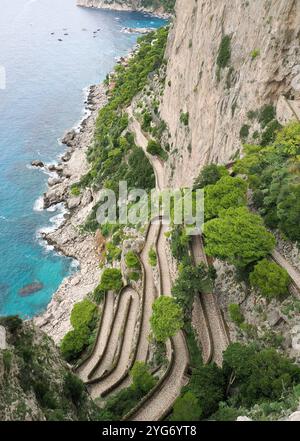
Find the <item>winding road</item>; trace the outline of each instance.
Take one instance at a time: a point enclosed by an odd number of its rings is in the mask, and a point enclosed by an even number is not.
[[[186,373],[189,363],[189,355],[185,340],[184,334],[180,330],[172,340],[172,347],[173,355],[169,372],[160,386],[149,398],[129,419],[133,421],[155,421],[163,419],[170,411],[176,399],[179,395],[183,386],[187,384],[188,380]],[[167,246],[165,233],[169,230],[167,225],[162,225],[157,245],[158,259],[160,278],[160,295],[171,296],[171,288],[172,286],[166,250]]]
[[[203,354],[203,360],[207,363],[212,361],[221,366],[223,359],[223,353],[229,344],[229,338],[225,322],[218,304],[214,293],[207,293],[203,294],[199,293],[199,297],[195,299],[194,312],[194,323],[197,327],[195,328],[202,346]],[[199,265],[201,262],[207,265],[207,261],[202,242],[201,236],[192,236],[192,253],[195,265]],[[195,318],[196,314],[200,315]]]

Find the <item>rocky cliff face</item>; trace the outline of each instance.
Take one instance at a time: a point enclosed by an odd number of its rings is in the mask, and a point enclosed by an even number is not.
[[[174,185],[190,185],[202,165],[211,162],[227,163],[241,147],[240,132],[242,126],[247,123],[247,113],[269,103],[276,104],[283,95],[292,100],[299,97],[300,89],[299,32],[300,12],[300,0],[233,0],[229,2],[225,0],[176,0],[176,18],[170,33],[167,54],[168,61],[166,85],[161,111],[162,117],[168,125],[170,133],[171,154],[169,155],[168,176],[169,182]],[[221,42],[224,46],[220,52]]]
[[[159,12],[163,13],[170,10],[170,5],[176,2],[171,0],[166,1],[156,0],[77,0],[77,4],[78,6],[98,8],[101,9],[108,9],[128,11],[134,10],[139,11]],[[161,4],[166,3],[166,8]]]

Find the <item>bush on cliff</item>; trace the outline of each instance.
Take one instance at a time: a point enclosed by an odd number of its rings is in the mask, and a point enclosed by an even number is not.
[[[206,222],[204,226],[205,248],[207,254],[229,262],[239,268],[244,268],[271,253],[275,246],[275,239],[272,234],[267,231],[264,226],[261,217],[252,213],[245,207],[241,207],[236,209],[230,208],[223,213],[221,218],[217,218]]]
[[[159,342],[166,342],[168,338],[175,336],[178,331],[182,328],[184,324],[183,319],[183,313],[180,307],[172,297],[160,297],[153,303],[152,310],[152,315],[150,321],[155,340]]]
[[[277,264],[266,259],[264,259],[259,262],[255,266],[253,271],[250,275],[250,282],[252,286],[260,291],[261,295],[269,300],[273,298],[281,299],[288,294],[288,289],[290,282],[290,278],[286,270],[282,268]]]
[[[122,276],[122,274],[120,270],[115,268],[108,268],[103,271],[101,278],[101,281],[99,287],[99,289],[106,292],[109,291],[119,292],[121,289],[123,285]]]

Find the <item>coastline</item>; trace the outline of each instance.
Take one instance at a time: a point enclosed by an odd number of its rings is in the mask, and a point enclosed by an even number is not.
[[[138,7],[135,8],[131,6],[124,4],[118,4],[116,1],[111,4],[106,3],[102,0],[77,0],[76,4],[78,7],[87,8],[99,9],[116,11],[125,12],[138,12],[148,14],[154,17],[170,20],[173,16],[173,14],[158,9],[155,10],[150,8]]]
[[[58,289],[53,295],[45,311],[32,319],[35,325],[52,337],[57,345],[65,334],[71,329],[70,314],[74,304],[80,301],[98,285],[100,277],[100,271],[99,264],[100,260],[94,234],[84,234],[79,231],[86,218],[97,201],[97,193],[89,189],[85,189],[79,196],[73,196],[70,192],[70,187],[80,179],[89,169],[86,157],[87,151],[93,139],[96,120],[99,110],[107,103],[106,86],[102,83],[89,88],[89,92],[85,102],[86,106],[85,111],[86,115],[79,125],[67,132],[60,141],[67,146],[66,152],[62,155],[61,160],[58,164],[50,164],[44,168],[51,173],[48,182],[48,190],[43,196],[44,209],[48,209],[62,203],[66,209],[63,222],[54,230],[50,232],[41,232],[40,236],[47,244],[66,256],[74,258],[79,264],[79,270],[64,279]]]

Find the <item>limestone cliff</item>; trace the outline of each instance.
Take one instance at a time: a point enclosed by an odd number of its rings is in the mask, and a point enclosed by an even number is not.
[[[170,32],[167,53],[168,60],[166,86],[160,114],[169,127],[171,151],[168,167],[169,182],[175,185],[191,184],[202,165],[211,162],[228,162],[241,147],[240,130],[247,120],[247,113],[255,110],[266,104],[277,104],[279,97],[298,98],[300,91],[299,79],[300,75],[299,46],[300,0],[231,0],[176,0],[176,19]]]

